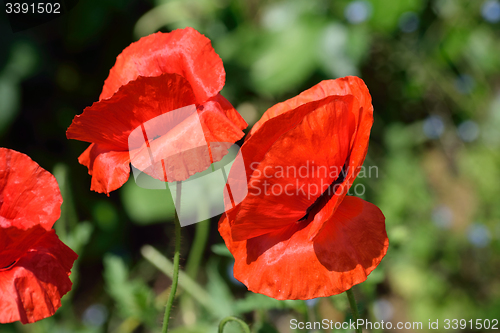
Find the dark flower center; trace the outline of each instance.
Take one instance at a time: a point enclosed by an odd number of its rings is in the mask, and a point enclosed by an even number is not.
[[[4,271],[9,269],[13,267],[17,262],[17,260],[14,261],[8,265],[2,268],[0,268],[0,271]]]
[[[317,212],[321,210],[328,202],[335,193],[338,185],[342,184],[348,171],[347,166],[348,160],[346,160],[339,175],[325,190],[315,201],[315,202],[308,207],[304,216],[297,221],[297,223],[307,220],[309,217],[309,215],[312,211]]]

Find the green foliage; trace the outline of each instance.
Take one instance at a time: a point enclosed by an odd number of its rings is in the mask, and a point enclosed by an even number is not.
[[[229,251],[224,243],[218,243],[220,244],[216,244],[212,245],[211,250],[216,254],[220,256],[225,256],[230,258],[234,258],[233,257],[230,251]]]
[[[19,108],[20,100],[20,91],[19,86],[22,80],[31,75],[34,71],[37,60],[37,51],[31,44],[21,41],[14,44],[11,49],[6,65],[0,73],[0,135],[5,130],[10,123],[14,120]]]
[[[150,288],[140,279],[130,279],[128,270],[123,260],[118,256],[107,254],[104,258],[104,276],[107,291],[114,301],[121,317],[125,319],[127,318],[136,319],[151,326],[155,325],[157,313],[154,310],[154,296]]]

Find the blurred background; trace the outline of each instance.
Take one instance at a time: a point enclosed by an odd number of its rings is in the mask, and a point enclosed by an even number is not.
[[[373,321],[422,321],[425,329],[429,319],[500,319],[500,206],[497,201],[500,193],[500,2],[495,0],[337,0],[333,1],[127,0],[81,0],[69,13],[53,21],[25,31],[13,33],[3,12],[0,22],[0,146],[23,152],[57,177],[64,199],[62,216],[55,226],[59,237],[80,255],[73,270],[74,290],[63,298],[63,305],[55,316],[30,325],[0,325],[0,332],[54,333],[65,332],[158,332],[171,281],[167,274],[173,252],[173,205],[169,192],[141,189],[131,181],[108,197],[91,191],[87,168],[78,164],[77,158],[88,144],[65,139],[65,131],[74,117],[98,99],[104,81],[118,54],[133,41],[152,33],[190,26],[209,37],[227,72],[224,93],[251,126],[269,106],[291,97],[325,79],[357,74],[365,81],[372,95],[376,115],[365,166],[378,166],[378,175],[356,180],[367,188],[362,197],[379,206],[384,213],[391,247],[382,263],[363,283],[354,288],[363,316]],[[278,301],[248,292],[232,275],[232,259],[217,231],[217,218],[183,228],[181,264],[187,275],[181,276],[179,296],[174,308],[171,332],[215,332],[219,320],[228,315],[238,315],[251,324],[254,332],[291,332],[289,319],[345,321],[351,318],[345,295],[307,301]],[[227,324],[227,332],[240,332],[237,324]]]

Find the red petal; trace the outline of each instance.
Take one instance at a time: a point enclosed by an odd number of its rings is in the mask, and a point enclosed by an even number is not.
[[[241,148],[241,152],[244,158],[244,166],[247,172],[248,180],[250,180],[254,166],[262,161],[265,155],[270,148],[280,136],[297,126],[303,119],[306,115],[313,111],[318,107],[330,102],[334,99],[326,99],[322,101],[317,101],[308,106],[299,107],[292,112],[283,113],[267,121],[264,126],[261,126],[257,135],[247,136],[244,143]],[[238,169],[242,167],[239,165]]]
[[[264,158],[254,170],[249,182],[249,193],[241,205],[240,210],[232,227],[232,235],[235,240],[242,240],[252,238],[282,228],[287,225],[294,224],[305,215],[307,210],[339,175],[349,153],[349,147],[350,139],[355,130],[354,118],[349,108],[352,103],[352,95],[343,97],[330,97],[320,101],[306,104],[296,109],[297,113],[309,112],[296,127],[281,135],[268,150]]]
[[[104,144],[114,147],[118,150],[129,150],[129,135],[136,128],[145,122],[160,115],[195,103],[194,97],[189,83],[179,75],[173,74],[164,74],[160,76],[147,78],[141,77],[121,88],[112,98],[95,103],[84,110],[83,114],[76,116],[67,131],[67,138],[93,143]]]
[[[307,299],[330,296],[344,292],[353,286],[366,280],[367,276],[380,262],[387,252],[388,240],[385,228],[385,218],[379,209],[374,205],[356,197],[347,196],[342,202],[332,218],[325,221],[325,226],[314,240],[310,240],[308,236],[311,223],[296,223],[277,231],[244,241],[233,241],[229,221],[224,213],[219,223],[219,230],[229,249],[235,258],[234,275],[252,291],[278,299]]]
[[[186,179],[191,175],[197,172],[205,170],[211,163],[207,144],[198,113],[193,105],[187,110],[178,110],[182,112],[172,112],[165,114],[160,118],[156,118],[140,127],[131,135],[138,137],[137,142],[142,144],[141,148],[131,151],[131,161],[134,167],[154,177],[163,181],[181,181]],[[144,140],[148,137],[148,141]]]
[[[110,192],[119,188],[128,180],[130,171],[130,157],[128,151],[115,151],[106,145],[92,144],[80,155],[79,160],[80,164],[87,166],[90,175],[92,175],[91,190],[101,193],[105,193],[109,195]]]
[[[20,320],[23,324],[37,321],[54,314],[61,304],[60,300],[62,296],[71,290],[72,284],[69,277],[72,266],[78,256],[59,240],[54,230],[46,231],[38,226],[21,232],[27,234],[20,237],[20,231],[13,227],[0,229],[2,241],[8,240],[7,244],[1,244],[7,248],[24,251],[24,253],[13,266],[7,269],[0,270],[0,323],[6,323]],[[0,257],[4,252],[0,248]]]
[[[323,221],[327,220],[334,212],[359,172],[367,151],[370,131],[373,120],[373,109],[370,95],[366,86],[362,80],[356,77],[347,77],[335,80],[324,81],[295,97],[285,102],[277,104],[268,110],[252,129],[241,150],[245,160],[245,165],[249,179],[255,167],[252,168],[252,163],[258,162],[263,163],[264,157],[272,147],[277,146],[274,150],[279,150],[282,143],[276,140],[294,127],[308,112],[312,108],[311,103],[317,103],[327,96],[354,96],[346,116],[354,118],[355,130],[345,137],[342,143],[342,148],[348,147],[349,151],[345,163],[347,174],[342,182],[338,187],[335,195],[321,197],[321,202],[317,205],[319,209],[315,209],[312,215],[317,215],[313,226],[310,231],[310,237],[314,238],[323,225]],[[233,235],[239,239],[246,239],[284,225],[290,223],[291,215],[288,220],[268,222],[267,226],[263,227],[264,222],[257,224],[254,231],[249,219],[245,228],[240,231],[233,231]],[[297,156],[296,165],[312,159],[307,155],[318,156],[326,153],[325,144],[318,143],[313,147],[309,147],[309,153],[305,153],[302,157]],[[294,216],[299,215],[297,211],[303,207],[292,200],[281,201],[282,211],[291,212]],[[254,208],[260,205],[255,199]],[[335,154],[334,150],[330,150],[329,154]],[[304,209],[301,217],[307,213]],[[264,170],[265,165],[259,167]],[[239,219],[234,222],[238,224]]]
[[[348,77],[342,79],[334,80],[336,84],[329,87],[332,91],[342,91],[342,93],[351,93],[356,97],[352,106],[357,125],[355,134],[352,136],[350,146],[350,155],[346,164],[348,172],[341,186],[338,190],[341,194],[334,197],[321,209],[322,216],[317,216],[313,225],[310,231],[310,237],[314,239],[323,226],[323,221],[327,220],[335,211],[350,187],[359,173],[367,153],[370,133],[373,122],[373,107],[371,104],[371,97],[365,84],[361,79],[354,77]]]
[[[41,167],[26,155],[9,149],[0,148],[0,227],[8,227],[13,226],[22,229],[26,229],[38,224],[42,225],[48,231],[60,215],[60,207],[62,203],[62,199],[58,185],[55,177]]]
[[[291,111],[300,106],[307,103],[325,98],[329,96],[339,96],[352,95],[357,99],[356,108],[357,110],[361,107],[365,109],[364,112],[372,112],[373,108],[371,104],[371,97],[367,88],[363,81],[359,77],[349,76],[333,80],[325,80],[298,95],[286,101],[276,104],[265,112],[258,122],[254,124],[247,138],[247,140],[265,123],[269,120],[281,114]]]
[[[93,161],[93,157],[91,157],[91,153],[94,148],[95,144],[93,142],[78,158],[79,163],[85,166],[89,169],[89,174],[92,175],[92,169]]]
[[[244,130],[248,125],[244,120],[228,101],[221,95],[219,94],[198,107],[198,112],[205,136],[207,142],[221,142],[234,143],[244,136],[243,128]]]
[[[27,253],[30,248],[46,233],[46,230],[39,226],[35,226],[26,230],[25,230],[14,227],[5,227],[0,228],[0,272],[6,267],[12,266],[13,263],[17,263],[18,260]]]
[[[237,140],[241,139],[244,135],[240,133],[235,130],[237,129],[244,130],[248,125],[238,112],[227,99],[220,94],[217,95],[206,102],[205,106],[210,102],[214,102],[214,107],[211,108],[224,114],[234,126],[227,126],[230,127],[234,127],[234,131],[238,133],[238,137]],[[234,141],[223,141],[227,139],[222,138],[217,142],[236,142]],[[211,110],[210,106],[208,109]]]
[[[221,59],[215,52],[209,39],[195,30],[189,28],[176,30],[170,33],[163,33],[159,32],[143,38],[127,47],[117,58],[116,62],[105,82],[100,100],[110,98],[122,86],[135,79],[139,76],[153,77],[166,73],[176,73],[188,80],[199,104],[220,92],[225,82],[225,73]]]
[[[112,98],[95,103],[92,107],[86,109],[82,115],[76,117],[67,132],[67,138],[91,142],[99,146],[98,153],[90,147],[79,157],[80,163],[87,166],[93,177],[92,190],[107,193],[119,187],[127,180],[129,171],[128,160],[122,153],[130,149],[133,157],[132,162],[134,166],[160,180],[164,180],[163,164],[156,163],[151,168],[150,149],[144,142],[143,132],[139,130],[140,138],[130,140],[133,131],[149,121],[160,118],[155,128],[147,130],[149,137],[152,131],[160,137],[149,143],[155,154],[155,161],[175,155],[175,151],[183,150],[183,146],[189,148],[203,146],[198,154],[192,150],[170,159],[169,168],[175,168],[174,178],[170,177],[169,181],[185,179],[195,173],[205,170],[212,162],[202,154],[207,148],[207,142],[227,142],[232,143],[243,137],[244,133],[241,129],[245,128],[247,124],[226,99],[219,94],[198,107],[198,117],[187,119],[174,128],[164,132],[165,121],[169,121],[170,112],[189,105],[194,105],[194,99],[188,83],[181,77],[175,74],[165,74],[159,77],[149,78],[141,77],[121,88]],[[119,164],[114,169],[109,157],[102,161],[106,172],[98,177],[94,173],[94,160],[102,151],[118,153]],[[218,162],[227,151],[212,155],[212,159]],[[188,130],[194,126],[201,128],[200,137],[196,135],[197,130]],[[195,138],[199,141],[197,145],[190,144]]]
[[[219,94],[198,107],[197,113],[186,117],[182,116],[182,121],[168,118],[170,113],[165,114],[156,122],[160,125],[146,123],[143,134],[150,139],[156,137],[153,141],[142,144],[141,148],[131,153],[133,166],[159,180],[172,182],[185,180],[196,173],[201,172],[208,168],[212,162],[217,162],[227,153],[227,149],[235,142],[244,136],[242,129],[246,127],[246,123],[232,106],[225,98]],[[142,137],[138,142],[145,142]],[[189,110],[182,114],[189,114]],[[177,124],[170,129],[172,124]],[[174,118],[179,112],[175,112]],[[150,128],[155,126],[159,128]]]

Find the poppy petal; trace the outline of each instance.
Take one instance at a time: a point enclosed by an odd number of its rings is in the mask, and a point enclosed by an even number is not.
[[[176,30],[169,33],[163,33],[159,32],[142,38],[124,49],[117,59],[105,83],[99,100],[109,99],[120,87],[136,79],[140,76],[151,77],[158,76],[164,73],[177,73],[188,80],[199,104],[221,91],[225,81],[225,73],[222,61],[212,47],[209,39],[192,28],[188,28]]]
[[[282,228],[287,225],[294,224],[307,214],[307,210],[339,176],[349,152],[349,141],[355,130],[354,118],[349,109],[352,104],[352,96],[337,97],[335,96],[301,106],[297,109],[300,114],[306,108],[309,112],[296,127],[281,135],[268,150],[264,158],[253,171],[249,184],[249,193],[242,203],[232,228],[232,235],[236,241],[252,238]]]
[[[321,82],[307,90],[288,100],[277,104],[267,110],[262,116],[259,121],[255,123],[250,132],[247,140],[265,123],[269,120],[279,115],[293,110],[302,105],[331,96],[337,96],[354,95],[358,104],[354,106],[356,110],[361,107],[365,109],[365,111],[374,109],[371,105],[371,97],[365,83],[360,78],[352,76],[348,76],[334,80],[326,80]]]
[[[322,202],[318,206],[321,210],[315,210],[311,212],[318,215],[314,221],[314,225],[310,230],[310,237],[314,239],[323,225],[323,221],[327,220],[335,211],[357,176],[364,161],[367,152],[370,132],[373,121],[373,107],[368,89],[360,78],[350,76],[333,80],[323,81],[295,97],[271,107],[252,128],[242,148],[242,152],[252,151],[243,156],[255,156],[249,163],[261,161],[260,157],[267,153],[270,146],[274,144],[274,138],[269,135],[270,126],[275,125],[276,135],[282,135],[292,123],[286,123],[286,117],[298,116],[298,110],[312,101],[320,100],[328,96],[354,96],[350,110],[355,122],[355,130],[349,138],[347,145],[350,151],[345,164],[344,177],[342,183],[338,184],[334,195],[321,198]],[[261,143],[267,140],[267,144]],[[248,165],[245,160],[248,172]],[[248,143],[248,147],[244,146]]]
[[[244,130],[248,125],[234,108],[222,95],[218,94],[198,107],[198,112],[205,136],[207,142],[227,142],[234,143],[244,136],[243,128]]]
[[[135,141],[142,144],[140,148],[130,151],[132,165],[138,169],[157,179],[164,181],[183,181],[198,172],[202,172],[209,167],[211,163],[221,160],[232,143],[243,137],[245,133],[239,128],[248,125],[243,120],[239,121],[234,115],[235,109],[219,94],[203,104],[199,105],[197,110],[193,104],[192,109],[180,109],[175,112],[168,112],[161,116],[145,123],[143,127],[139,128],[130,135],[138,137]],[[229,117],[236,118],[237,124],[232,122]],[[145,141],[145,137],[155,139]]]
[[[335,211],[359,173],[365,159],[367,153],[369,142],[369,138],[373,121],[373,107],[371,103],[371,97],[365,84],[361,79],[350,76],[348,80],[334,80],[339,82],[337,83],[338,89],[344,92],[351,92],[356,98],[354,101],[353,107],[356,125],[356,130],[351,139],[349,156],[346,162],[346,173],[343,181],[337,189],[337,194],[328,201],[318,214],[323,216],[317,216],[313,225],[311,228],[309,237],[313,238],[316,237],[323,226],[324,221],[328,220]]]
[[[0,229],[0,270],[5,270],[6,268],[11,266],[19,260],[22,256],[26,254],[31,247],[46,233],[46,230],[38,226],[26,230],[15,228],[17,227],[8,227]]]
[[[87,167],[89,170],[89,174],[92,175],[92,171],[93,159],[91,156],[91,153],[94,148],[95,144],[93,142],[78,158],[78,162],[83,165]]]
[[[245,284],[249,290],[278,299],[307,299],[330,296],[344,292],[353,286],[366,280],[367,276],[380,262],[385,255],[388,247],[388,240],[385,228],[385,218],[379,209],[374,205],[356,197],[346,196],[333,216],[325,222],[325,226],[314,240],[310,240],[308,235],[311,224],[305,223],[296,223],[276,231],[254,238],[242,241],[235,241],[231,234],[232,230],[226,214],[222,215],[219,225],[219,230],[228,248],[235,258],[234,277]]]
[[[226,99],[219,94],[198,107],[198,116],[183,120],[179,125],[165,133],[163,124],[169,116],[169,111],[178,110],[195,102],[188,82],[177,74],[165,74],[159,77],[145,78],[141,77],[121,88],[112,98],[98,102],[86,109],[82,115],[76,116],[67,133],[67,138],[91,142],[100,147],[93,150],[90,146],[79,158],[80,163],[87,166],[93,176],[92,185],[93,190],[106,193],[118,188],[128,179],[127,172],[129,172],[128,161],[121,152],[131,149],[132,163],[138,169],[160,180],[164,180],[163,164],[157,163],[151,167],[150,148],[155,151],[155,161],[174,155],[171,150],[179,151],[183,145],[189,148],[203,146],[200,150],[207,151],[207,142],[234,142],[243,137],[246,123]],[[192,150],[169,159],[174,162],[169,168],[175,168],[175,180],[184,180],[193,174],[205,170],[210,164],[210,160],[198,155]],[[160,137],[151,142],[144,143],[143,131],[139,131],[140,138],[130,138],[133,131],[149,121],[157,118],[162,116],[155,128],[148,130],[148,136],[155,137],[155,132]],[[107,172],[100,175],[94,175],[94,161],[105,150],[108,158],[101,157],[99,162]],[[196,137],[195,130],[189,132],[189,125],[198,126],[202,124],[198,145],[190,144]],[[114,168],[108,157],[113,150],[113,158],[119,155],[120,164]],[[226,152],[212,156],[214,161],[219,161]],[[205,163],[194,163],[197,158]],[[188,138],[185,133],[191,133]]]
[[[164,114],[159,121],[154,120],[153,124],[147,123],[142,127],[137,130],[137,136],[143,136],[139,142],[143,142],[141,148],[130,151],[132,165],[138,169],[157,179],[164,181],[181,181],[187,179],[190,175],[204,170],[210,166],[210,160],[207,143],[203,131],[198,113],[193,105],[191,111],[182,112],[177,116],[177,112]],[[153,138],[157,139],[144,141],[144,137]],[[164,123],[166,125],[156,127],[158,122]],[[183,114],[190,114],[184,118]],[[172,119],[177,117],[181,119]],[[131,135],[136,135],[135,132]]]
[[[69,277],[72,266],[78,256],[68,247],[59,240],[54,230],[47,231],[38,226],[22,232],[30,234],[23,239],[37,238],[37,241],[30,244],[29,249],[13,266],[6,269],[0,269],[0,323],[6,323],[20,320],[23,324],[35,322],[54,314],[61,304],[60,298],[71,290],[72,284]],[[12,228],[2,228],[0,232],[5,235],[14,236],[18,234],[19,230]],[[18,237],[4,237],[15,241]],[[18,244],[18,248],[24,248],[25,244]]]
[[[128,180],[130,171],[130,156],[128,151],[114,151],[113,148],[104,145],[96,144],[92,144],[80,155],[79,160],[80,164],[87,166],[90,175],[92,175],[91,186],[91,190],[101,193],[105,193],[109,195],[110,192],[119,188]]]
[[[112,98],[94,103],[91,107],[86,108],[82,114],[76,116],[66,133],[68,138],[93,143],[104,144],[117,148],[114,150],[129,150],[129,136],[132,131],[147,121],[163,114],[195,103],[194,95],[188,82],[182,77],[176,74],[164,74],[157,77],[141,77],[121,88]]]
[[[22,229],[26,229],[38,224],[42,225],[47,230],[51,229],[54,223],[60,216],[60,207],[62,203],[62,199],[58,185],[54,176],[42,168],[27,155],[5,148],[0,148],[0,227],[8,227],[13,226]]]

